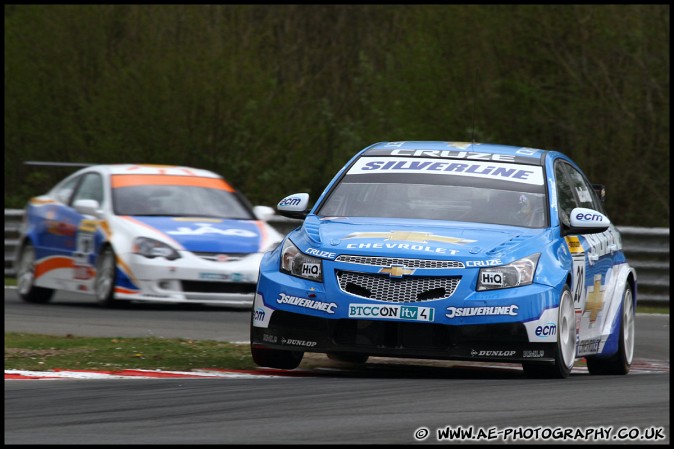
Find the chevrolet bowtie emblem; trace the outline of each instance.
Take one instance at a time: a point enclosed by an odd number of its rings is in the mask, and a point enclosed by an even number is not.
[[[388,232],[367,232],[353,233],[346,236],[345,239],[364,238],[382,238],[391,241],[405,241],[417,243],[440,242],[463,245],[463,244],[476,242],[475,240],[471,240],[453,237],[436,235],[425,232],[403,231],[392,231]]]
[[[416,269],[410,269],[404,266],[400,265],[393,265],[393,266],[380,269],[379,273],[389,274],[390,277],[394,277],[399,278],[405,275],[410,275],[414,273]]]
[[[472,144],[468,142],[448,142],[448,146],[458,148],[464,150],[468,149]]]
[[[587,300],[585,307],[585,312],[590,312],[589,318],[592,323],[596,321],[598,313],[603,309],[604,305],[604,298],[603,300],[605,286],[601,286],[601,275],[595,275],[594,280],[594,284],[593,289],[590,293],[588,287]]]

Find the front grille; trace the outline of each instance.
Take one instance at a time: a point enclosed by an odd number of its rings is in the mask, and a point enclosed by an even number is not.
[[[241,254],[237,253],[229,253],[231,254],[212,252],[193,252],[193,254],[203,259],[211,261],[220,262],[233,262],[238,261],[248,255],[244,253]],[[225,260],[219,260],[224,258],[222,257],[223,255]]]
[[[342,255],[334,259],[338,262],[342,262],[374,266],[389,267],[393,265],[402,265],[407,268],[424,269],[443,269],[464,268],[464,263],[457,261],[435,260],[401,258],[381,257],[375,257],[351,255]]]
[[[337,276],[340,289],[346,293],[365,298],[396,303],[404,303],[437,300],[449,298],[454,292],[460,281],[460,277],[424,277],[418,276],[399,279],[381,275],[338,271]]]
[[[256,286],[253,282],[252,284],[240,283],[210,282],[204,281],[187,281],[183,280],[181,283],[183,292],[188,293],[220,293],[243,294],[255,293]]]

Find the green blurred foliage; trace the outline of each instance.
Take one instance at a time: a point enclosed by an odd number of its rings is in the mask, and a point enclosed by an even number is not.
[[[5,5],[5,207],[22,207],[28,198],[45,192],[68,171],[25,166],[26,160],[75,162],[181,164],[218,171],[255,203],[272,205],[287,194],[303,191],[317,198],[333,176],[357,151],[377,141],[416,140],[480,141],[559,150],[574,158],[594,182],[607,185],[607,212],[619,226],[669,226],[669,5],[42,5]]]

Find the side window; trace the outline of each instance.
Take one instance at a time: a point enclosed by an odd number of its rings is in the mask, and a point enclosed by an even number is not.
[[[569,175],[569,179],[578,205],[578,207],[585,207],[596,210],[601,211],[601,202],[595,200],[595,192],[591,185],[588,183],[580,172],[571,166],[567,166],[566,169]]]
[[[567,166],[567,170],[579,207],[589,208],[603,213],[603,209],[601,201],[591,184],[587,181],[583,175],[571,166]]]
[[[573,191],[573,187],[567,176],[564,163],[558,162],[555,166],[555,173],[558,207],[560,217],[560,221],[564,224],[568,226],[570,223],[569,217],[572,210],[576,206],[576,202]]]
[[[81,177],[78,176],[65,182],[60,186],[56,188],[55,196],[58,201],[65,204],[68,204],[75,188]]]
[[[84,175],[83,179],[74,196],[73,201],[81,199],[89,199],[96,200],[100,206],[102,205],[103,199],[103,188],[101,176],[96,173],[91,173]]]

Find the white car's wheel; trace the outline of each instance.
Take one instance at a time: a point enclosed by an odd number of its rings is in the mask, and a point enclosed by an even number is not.
[[[54,290],[35,286],[35,250],[31,244],[27,243],[22,248],[17,269],[17,288],[19,296],[26,302],[37,303],[47,303],[53,298]]]
[[[562,292],[559,308],[557,330],[557,348],[555,358],[555,363],[552,365],[546,365],[531,363],[526,363],[522,365],[527,376],[532,377],[557,378],[565,378],[569,376],[575,362],[576,354],[576,329],[575,314],[572,295],[568,286],[565,286]]]
[[[623,298],[618,347],[617,353],[610,357],[590,356],[586,357],[588,370],[593,375],[609,374],[618,375],[623,375],[628,373],[632,363],[634,351],[635,322],[634,303],[632,291],[628,283],[623,294]]]
[[[116,264],[115,255],[113,251],[110,247],[106,247],[99,256],[97,263],[97,269],[95,283],[95,294],[98,302],[103,306],[109,307],[117,305],[114,295],[114,291],[116,280]]]

